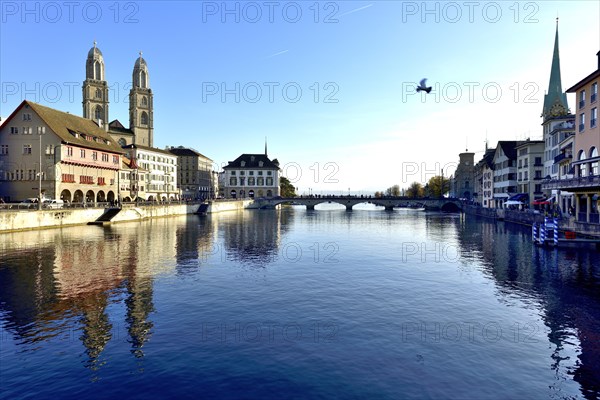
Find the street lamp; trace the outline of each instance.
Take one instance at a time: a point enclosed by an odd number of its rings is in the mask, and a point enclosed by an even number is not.
[[[38,183],[38,210],[42,210],[42,132],[38,132],[39,136],[39,170],[37,174],[39,178]]]

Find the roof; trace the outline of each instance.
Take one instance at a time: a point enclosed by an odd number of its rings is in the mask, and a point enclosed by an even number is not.
[[[29,108],[37,114],[60,139],[63,143],[71,144],[87,148],[100,150],[122,154],[123,152],[120,146],[111,138],[109,134],[102,129],[98,127],[94,121],[60,111],[26,100],[25,99],[6,121],[7,122],[13,118],[22,108]],[[88,140],[83,137],[86,136],[94,140]]]
[[[494,170],[495,166],[493,162],[493,160],[496,149],[495,148],[493,149],[487,149],[483,157],[479,162],[478,164],[483,164],[487,165],[490,169]]]
[[[145,146],[137,144],[128,144],[130,145],[123,146],[122,149],[138,149],[143,150],[165,154],[171,156],[175,156],[170,151],[164,150],[147,146]]]
[[[503,152],[506,156],[507,158],[512,159],[516,159],[517,157],[516,145],[520,143],[516,141],[499,141],[497,147],[495,148],[501,147]]]
[[[572,93],[577,91],[584,86],[600,76],[600,68],[599,68],[583,79],[574,85],[566,91],[568,93]],[[600,51],[599,53],[599,58],[600,56]]]
[[[544,96],[544,100],[542,116],[546,119],[551,116],[562,115],[568,113],[568,105],[566,95],[562,90],[560,65],[559,50],[558,25],[558,20],[557,22],[554,47],[548,91]]]
[[[517,144],[515,148],[524,147],[528,145],[542,144],[546,143],[542,140],[524,140],[526,141],[517,142]]]
[[[207,157],[195,150],[191,148],[185,148],[181,146],[178,147],[172,147],[168,149],[168,151],[175,155],[179,156],[196,157],[202,157],[208,160],[212,161],[213,160]]]
[[[109,123],[109,132],[113,132],[119,134],[125,134],[134,135],[133,131],[129,128],[125,128],[119,120],[116,119]]]
[[[265,154],[243,154],[233,161],[230,161],[228,165],[223,168],[226,169],[241,168],[252,169],[275,169],[279,170],[279,166],[268,158]],[[259,166],[259,162],[263,161],[262,162],[262,166]],[[244,164],[242,167],[242,162]]]

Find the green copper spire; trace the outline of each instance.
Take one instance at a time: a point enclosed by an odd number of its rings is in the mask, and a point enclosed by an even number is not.
[[[556,23],[556,29],[554,49],[551,70],[549,85],[547,93],[544,98],[542,117],[546,120],[553,117],[568,115],[569,113],[568,105],[566,95],[562,90],[560,67],[558,29],[558,17]]]

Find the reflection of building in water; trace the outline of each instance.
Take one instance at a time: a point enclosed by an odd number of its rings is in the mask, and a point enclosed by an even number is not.
[[[125,322],[133,353],[138,357],[142,356],[141,348],[150,337],[152,326],[150,316],[153,309],[153,277],[158,273],[171,271],[175,266],[176,231],[186,217],[154,220],[141,223],[116,225],[110,228],[86,227],[69,228],[36,232],[21,232],[3,235],[0,263],[0,310],[5,316],[5,330],[23,344],[41,342],[55,338],[70,338],[73,331],[81,331],[79,336],[84,346],[88,359],[87,366],[95,370],[102,365],[100,360],[103,350],[114,334],[114,327],[123,326],[117,321],[111,321],[107,306],[125,297],[126,314]],[[126,290],[126,297],[120,294]]]
[[[549,331],[547,340],[555,346],[550,366],[553,370],[574,376],[574,380],[580,383],[585,398],[598,398],[600,394],[600,343],[600,298],[598,291],[600,256],[596,251],[554,250],[532,247],[530,229],[515,225],[494,222],[467,216],[465,234],[460,236],[461,253],[472,251],[480,251],[483,264],[482,271],[493,278],[503,299],[509,299],[516,297],[530,299],[530,303],[543,310],[542,318]],[[569,358],[572,352],[578,352],[578,361]]]
[[[218,253],[218,245],[214,245],[217,228],[217,219],[210,216],[194,216],[189,218],[187,224],[178,227],[175,235],[176,243],[175,247],[177,264],[176,269],[179,274],[184,274],[194,271],[210,257]]]
[[[263,266],[273,261],[277,257],[283,234],[289,229],[294,213],[287,209],[279,210],[263,210],[245,211],[229,215],[227,219],[223,218],[219,221],[222,231],[218,234],[222,234],[226,255],[228,259],[255,266]]]

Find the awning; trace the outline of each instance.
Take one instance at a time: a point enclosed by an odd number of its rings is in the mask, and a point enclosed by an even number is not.
[[[529,197],[528,193],[519,193],[509,198],[508,201],[513,201],[522,203],[523,202],[528,202],[529,198]]]
[[[524,203],[520,201],[510,200],[507,201],[503,204],[507,206],[514,205],[523,205]]]
[[[554,196],[548,199],[541,199],[537,200],[532,203],[534,205],[541,205],[550,204],[556,201],[556,199]]]

